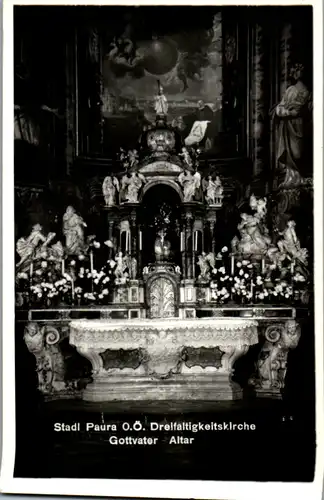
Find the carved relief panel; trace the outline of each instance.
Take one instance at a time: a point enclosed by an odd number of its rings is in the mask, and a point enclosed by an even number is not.
[[[176,300],[174,284],[172,282],[168,277],[158,277],[150,282],[148,293],[148,299],[150,310],[150,318],[161,318],[174,317],[176,310]]]

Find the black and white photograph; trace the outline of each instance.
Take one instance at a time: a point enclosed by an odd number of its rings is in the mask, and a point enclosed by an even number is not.
[[[23,4],[11,5],[12,32],[4,46],[13,74],[4,71],[4,151],[11,151],[2,168],[10,182],[3,184],[4,314],[13,319],[3,327],[4,390],[11,402],[4,401],[4,440],[10,421],[12,476],[8,493],[24,492],[18,484],[29,484],[27,492],[47,494],[59,492],[45,480],[74,480],[78,486],[59,493],[82,494],[85,480],[117,480],[124,484],[153,481],[150,497],[163,496],[163,484],[175,481],[177,498],[215,498],[213,490],[198,497],[196,484],[240,483],[264,488],[273,483],[299,488],[315,486],[316,472],[323,480],[319,414],[323,403],[322,277],[323,267],[322,178],[322,37],[316,37],[316,16],[322,12],[317,2],[250,3],[136,4]],[[133,492],[146,497],[138,485]],[[44,487],[30,486],[40,480]]]

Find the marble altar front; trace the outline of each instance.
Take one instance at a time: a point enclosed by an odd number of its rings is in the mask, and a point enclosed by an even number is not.
[[[83,399],[90,401],[125,400],[171,400],[186,399],[217,400],[238,399],[242,397],[242,389],[232,378],[234,364],[237,359],[247,353],[250,346],[258,343],[257,321],[251,319],[233,318],[219,318],[186,320],[174,318],[166,320],[138,319],[131,322],[120,320],[73,320],[70,325],[70,342],[80,354],[90,360],[93,370],[93,382],[89,384],[83,394]]]

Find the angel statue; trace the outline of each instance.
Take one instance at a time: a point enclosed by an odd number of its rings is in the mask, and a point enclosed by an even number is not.
[[[250,215],[242,212],[241,217],[241,221],[238,225],[238,230],[240,233],[240,241],[236,236],[232,241],[232,250],[235,252],[246,255],[255,255],[266,254],[271,246],[271,239],[268,235],[268,231],[263,222],[261,222],[259,214]]]
[[[214,181],[211,175],[210,176],[209,174],[207,182],[205,179],[203,182],[203,188],[206,193],[205,198],[206,201],[208,205],[215,205],[217,201],[217,199],[221,198],[223,193],[223,187],[220,178],[219,179],[218,175]]]
[[[178,181],[181,185],[183,189],[184,197],[184,202],[191,202],[199,190],[201,186],[201,175],[197,170],[193,176],[189,170],[185,170],[178,176]]]
[[[83,252],[85,247],[84,236],[84,227],[88,227],[87,226],[82,217],[77,214],[75,210],[72,206],[68,206],[65,213],[63,217],[63,233],[66,239],[65,249],[67,254],[73,255],[77,255]]]
[[[138,203],[138,194],[143,185],[147,182],[144,176],[134,171],[130,177],[124,176],[122,180],[122,187],[125,194],[125,198],[127,202],[132,203]]]
[[[116,279],[116,284],[120,284],[124,282],[128,276],[127,270],[128,264],[128,256],[123,256],[122,252],[120,252],[116,255],[115,260],[117,264],[114,272]]]
[[[117,177],[108,176],[104,179],[103,183],[102,188],[106,206],[114,206],[116,203],[116,191],[120,192],[119,191],[119,183]]]
[[[131,256],[127,254],[123,257],[124,265],[124,277],[125,275],[125,270],[127,269],[129,273],[130,278],[132,279],[136,279],[137,275],[137,260],[135,256],[131,257]],[[126,272],[127,276],[129,275]]]
[[[155,101],[154,108],[157,116],[166,116],[168,111],[168,104],[167,99],[164,94],[163,92],[163,88],[159,80],[158,82],[158,93],[155,97]]]
[[[298,261],[303,265],[307,266],[308,257],[308,253],[307,249],[301,247],[300,242],[296,234],[295,229],[296,223],[292,220],[288,221],[286,229],[280,234],[284,237],[277,242],[278,247],[281,253],[287,254]]]
[[[211,270],[215,268],[215,257],[213,253],[211,251],[208,255],[204,252],[202,252],[202,253],[198,258],[198,265],[200,269],[200,273],[198,277],[198,279],[206,281],[208,281],[212,278],[210,274]]]
[[[39,224],[35,224],[32,228],[30,235],[26,238],[22,237],[17,241],[16,248],[18,254],[21,260],[16,264],[17,268],[28,267],[32,261],[41,258],[47,258],[47,253],[46,248],[56,235],[55,233],[49,233],[47,237],[43,234],[42,226]]]

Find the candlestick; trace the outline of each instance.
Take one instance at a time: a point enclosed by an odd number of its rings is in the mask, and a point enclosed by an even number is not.
[[[233,254],[231,257],[231,274],[234,275],[234,271],[235,261]]]
[[[92,274],[94,269],[93,260],[93,253],[94,252],[90,251],[90,266],[91,274]]]
[[[64,275],[65,271],[65,261],[66,260],[62,259],[62,275]]]

